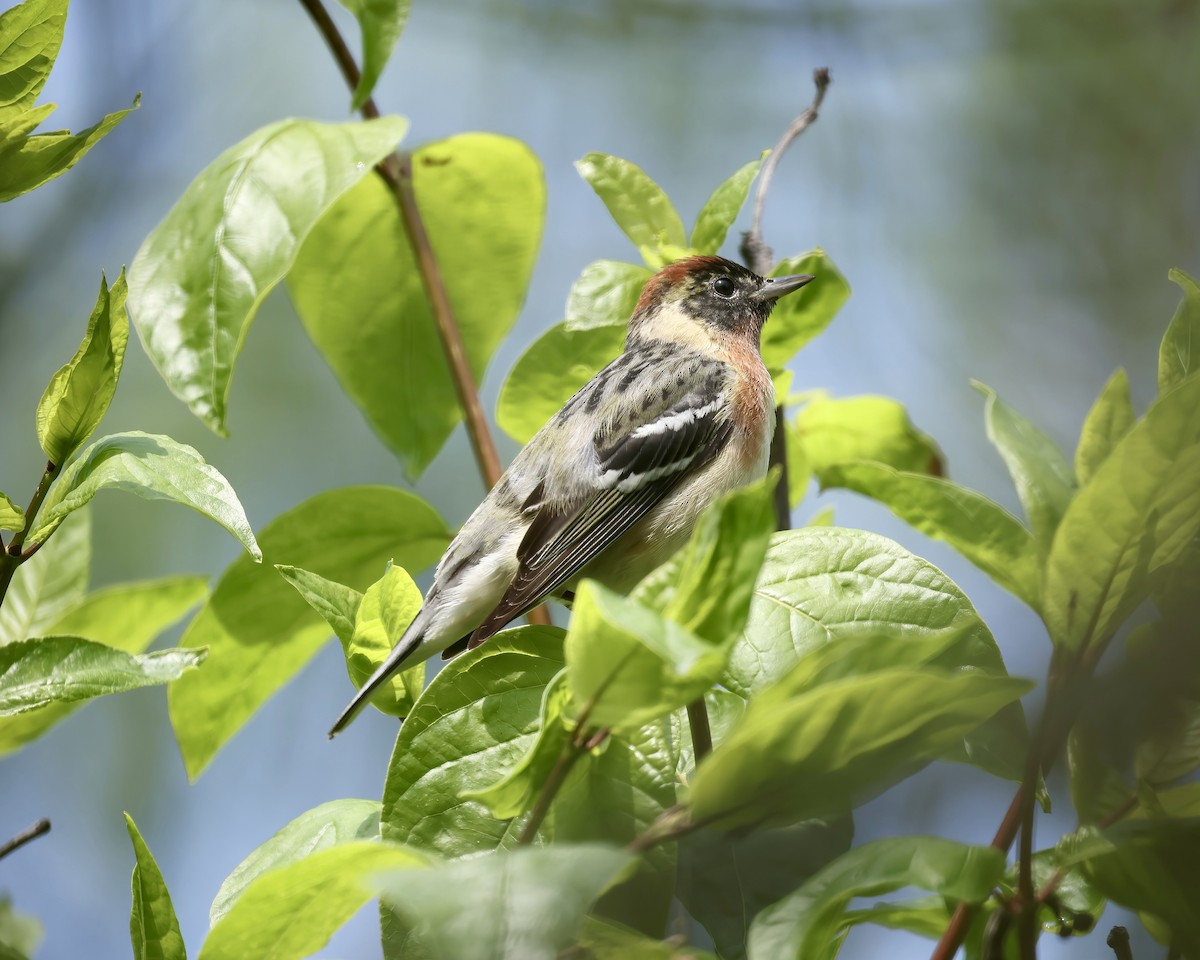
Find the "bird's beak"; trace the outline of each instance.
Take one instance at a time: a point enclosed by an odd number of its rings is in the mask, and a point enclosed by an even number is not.
[[[813,275],[803,274],[772,278],[767,278],[762,288],[754,295],[758,300],[774,301],[802,287],[815,279]]]

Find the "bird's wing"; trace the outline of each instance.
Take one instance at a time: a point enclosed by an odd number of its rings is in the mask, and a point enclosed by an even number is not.
[[[587,564],[658,504],[681,480],[713,459],[728,441],[733,428],[725,410],[723,377],[713,376],[703,386],[671,391],[658,403],[642,403],[642,398],[625,396],[625,410],[647,409],[648,413],[627,419],[616,428],[600,431],[592,438],[600,470],[592,487],[566,505],[545,499],[542,486],[535,490],[525,508],[536,513],[517,551],[518,573],[494,610],[471,635],[469,646],[474,647],[573,578]],[[646,384],[647,398],[661,398],[663,387],[657,383]]]

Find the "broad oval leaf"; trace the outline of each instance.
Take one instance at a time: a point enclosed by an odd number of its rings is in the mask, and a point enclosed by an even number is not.
[[[134,849],[136,861],[131,881],[132,895],[130,930],[134,960],[186,960],[185,946],[167,886],[154,858],[131,817],[125,813],[127,829]]]
[[[86,504],[102,489],[122,490],[149,500],[166,500],[187,506],[217,522],[237,538],[256,561],[261,561],[262,555],[244,511],[231,486],[222,474],[204,461],[195,449],[165,436],[134,432],[106,436],[92,444],[65,470],[52,488],[30,539],[34,542],[44,541],[69,514]]]
[[[618,261],[600,260],[588,264],[572,286],[568,297],[564,324],[569,332],[609,326],[625,328],[636,306],[643,288],[653,273],[644,266]]]
[[[1181,288],[1183,299],[1169,325],[1160,347],[1158,370],[1159,395],[1165,394],[1187,376],[1200,370],[1200,287],[1192,277],[1177,268],[1169,270],[1169,278]]]
[[[765,157],[765,152],[763,157],[745,164],[714,190],[700,211],[691,235],[690,246],[701,253],[716,254],[725,241],[729,229],[738,216]]]
[[[384,843],[356,840],[314,852],[300,859],[266,871],[251,881],[227,912],[214,924],[200,951],[199,960],[243,960],[250,957],[269,957],[273,960],[299,960],[321,950],[336,930],[373,897],[366,882],[385,871],[413,870],[423,875],[428,860],[417,851]]]
[[[60,466],[90,437],[109,407],[121,372],[128,338],[128,321],[125,310],[126,288],[125,274],[124,269],[110,290],[103,275],[97,300],[90,317],[84,338],[74,357],[53,376],[38,405],[36,419],[38,441],[51,462]]]
[[[0,492],[0,530],[20,531],[24,529],[26,521],[24,511],[6,495]]]
[[[575,164],[577,170],[599,196],[620,228],[638,248],[656,249],[664,245],[686,247],[687,241],[682,221],[664,191],[641,169],[629,161],[610,155],[594,152],[586,155]]]
[[[61,46],[67,10],[67,0],[26,0],[0,14],[0,90],[4,90],[0,102],[0,120],[6,120],[32,105],[46,83]]]
[[[1028,419],[1000,400],[994,391],[982,383],[974,382],[974,386],[985,396],[985,420],[988,438],[1004,460],[1039,548],[1043,554],[1048,550],[1058,523],[1075,493],[1074,471],[1061,451],[1049,437]]]
[[[496,419],[499,426],[513,439],[524,444],[583,386],[601,369],[623,351],[626,332],[624,327],[610,326],[571,331],[564,323],[559,323],[545,332],[518,358],[503,385],[497,403]]]
[[[1128,377],[1123,369],[1118,369],[1108,381],[1085,419],[1076,450],[1074,462],[1077,482],[1081,486],[1088,483],[1099,467],[1132,426],[1136,418],[1133,408]]]
[[[407,20],[411,4],[410,0],[338,0],[344,7],[353,13],[360,25],[363,52],[361,75],[352,99],[351,110],[358,111],[371,95],[375,85],[390,56]]]
[[[378,834],[380,805],[378,801],[358,799],[344,799],[326,802],[298,816],[250,853],[222,883],[210,908],[209,917],[210,926],[214,926],[228,913],[250,884],[263,874],[273,869],[297,862],[316,852],[353,841],[374,839]]]
[[[1005,855],[995,848],[972,846],[937,837],[915,836],[888,838],[867,843],[838,858],[781,901],[758,915],[751,928],[748,954],[751,960],[833,960],[841,944],[841,919],[848,903],[857,896],[876,896],[909,886],[928,890],[955,901],[975,904],[986,900],[1005,869]]]
[[[1191,375],[1160,398],[1128,432],[1069,506],[1056,533],[1046,564],[1043,615],[1053,641],[1071,651],[1106,641],[1148,593],[1150,576],[1180,555],[1200,529],[1200,400],[1200,375]]]
[[[761,354],[768,369],[777,370],[787,365],[801,348],[825,329],[850,295],[850,287],[845,278],[822,249],[782,260],[772,272],[772,277],[808,273],[815,278],[796,295],[785,297],[778,301],[761,333]]]
[[[481,802],[461,799],[465,791],[490,787],[497,780],[497,771],[510,768],[533,747],[544,688],[563,667],[561,629],[542,627],[524,627],[500,633],[481,646],[449,662],[424,691],[400,731],[388,769],[383,799],[381,833],[385,840],[409,844],[454,858],[487,851],[515,842],[519,824],[495,820]]]
[[[92,593],[46,629],[48,635],[81,637],[133,654],[142,653],[162,631],[179,619],[207,593],[206,579],[198,576],[177,576],[155,580],[121,584]],[[77,704],[55,703],[34,711],[0,720],[0,756],[13,751],[40,736],[75,710]]]
[[[835,464],[821,472],[819,479],[823,488],[845,488],[875,499],[926,536],[946,542],[999,584],[1035,610],[1041,610],[1041,579],[1038,554],[1033,537],[1017,518],[983,495],[943,478],[895,470],[887,465],[869,462]]]
[[[65,521],[56,535],[31,558],[17,568],[0,609],[0,645],[48,633],[49,627],[84,598],[89,581],[91,554],[91,528],[90,511],[83,508]]]
[[[348,671],[357,688],[361,686],[383,662],[421,608],[423,601],[422,594],[406,571],[400,566],[389,563],[384,576],[366,590],[357,611],[353,634],[345,649]],[[424,685],[425,663],[419,662],[407,669],[399,671],[373,695],[370,702],[387,715],[402,717],[407,716]]]
[[[393,197],[380,180],[372,176],[348,193],[316,224],[300,250],[288,280],[290,294],[308,334],[377,435],[402,460],[410,476],[419,476],[463,417],[427,297]],[[473,133],[456,136],[418,148],[411,157],[413,188],[462,338],[467,359],[476,382],[481,381],[493,353],[509,332],[520,310],[538,250],[544,217],[545,187],[541,166],[535,155],[520,141],[492,134]]]
[[[270,290],[288,273],[304,239],[328,208],[396,146],[408,127],[404,118],[390,117],[370,121],[333,124],[291,118],[263,127],[226,151],[200,173],[139,249],[129,272],[129,311],[147,353],[170,389],[213,431],[225,434],[226,400],[236,359],[257,308]]]
[[[423,945],[435,960],[553,960],[578,937],[586,911],[610,882],[635,859],[633,854],[619,848],[594,844],[564,844],[541,848],[521,848],[439,865],[417,873],[399,872],[376,880],[381,899],[413,925]],[[469,916],[464,915],[457,891],[470,891],[471,902]]]
[[[191,623],[180,642],[185,647],[206,646],[211,654],[205,669],[172,688],[169,695],[170,716],[190,778],[198,776],[219,749],[274,692],[289,681],[329,636],[331,630],[275,570],[242,556],[225,571],[209,599]],[[421,570],[441,556],[451,536],[435,510],[414,494],[390,488],[365,486],[326,491],[281,515],[263,529],[261,539],[267,560],[302,566],[336,582],[365,585],[377,577],[390,558],[411,570]]]
[[[0,646],[0,717],[14,716],[56,702],[73,702],[177,680],[184,672],[200,665],[206,657],[204,650],[169,649],[141,655],[132,655],[104,645],[74,637],[47,637],[20,641]]]

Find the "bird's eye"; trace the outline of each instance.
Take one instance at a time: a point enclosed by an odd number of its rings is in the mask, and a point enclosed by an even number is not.
[[[736,290],[736,286],[733,280],[727,277],[719,277],[713,283],[713,289],[716,294],[724,298],[732,298]]]

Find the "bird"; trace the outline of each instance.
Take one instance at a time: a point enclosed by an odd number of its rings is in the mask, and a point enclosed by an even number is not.
[[[549,596],[568,594],[584,576],[624,593],[683,545],[704,509],[722,494],[764,476],[776,419],[774,388],[760,351],[760,334],[777,300],[814,280],[810,274],[765,278],[732,261],[708,254],[670,262],[646,282],[630,319],[623,352],[576,392],[526,445],[457,533],[439,562],[421,608],[379,668],[367,680],[330,729],[331,739],[351,722],[377,688],[401,668],[443,651],[446,656],[478,645]]]

